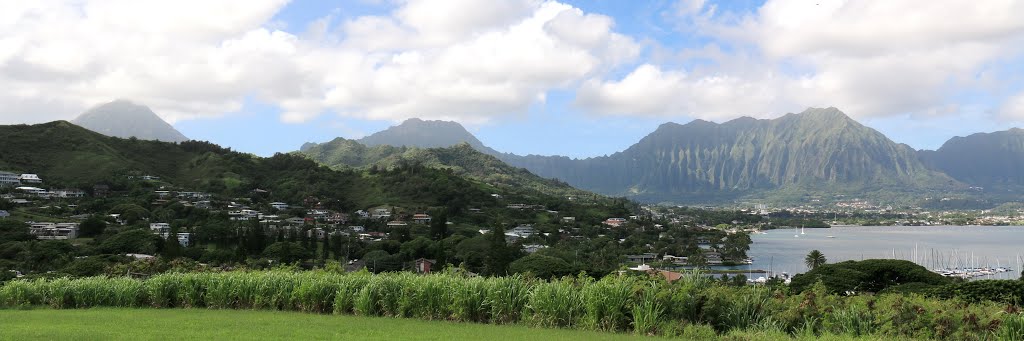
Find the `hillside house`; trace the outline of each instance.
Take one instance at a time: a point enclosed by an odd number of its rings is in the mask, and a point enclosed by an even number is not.
[[[19,177],[19,181],[22,183],[35,184],[39,184],[43,182],[41,178],[38,175],[34,174],[21,174]]]
[[[624,218],[607,218],[602,224],[607,225],[613,227],[618,227],[624,225],[628,221]]]
[[[0,171],[0,186],[17,186],[21,185],[19,178],[21,177],[17,174],[6,172]]]
[[[431,216],[427,214],[420,213],[418,214],[414,214],[413,216],[413,220],[415,223],[422,224],[429,224],[431,221]]]
[[[391,211],[393,211],[389,208],[377,208],[372,210],[371,218],[376,219],[390,219],[392,215]]]
[[[18,187],[15,189],[26,194],[31,195],[42,197],[48,196],[48,194],[46,190],[41,188],[35,187],[25,186],[21,186],[23,187]]]
[[[167,223],[150,223],[150,229],[152,233],[156,234],[161,236],[161,237],[166,239],[169,234],[171,230],[171,225]]]
[[[0,219],[4,219],[5,218],[10,217],[10,213],[8,211],[4,210],[0,210]]]
[[[269,204],[269,206],[277,210],[286,210],[290,207],[287,203],[281,202],[273,202]]]
[[[387,223],[387,226],[388,228],[405,227],[409,225],[406,222],[402,221],[391,221]]]
[[[65,240],[77,238],[79,229],[79,223],[59,223],[45,222],[43,223],[30,223],[30,234],[34,236],[39,240]]]
[[[513,234],[521,238],[528,238],[537,233],[532,225],[520,225],[508,231],[508,233]]]
[[[76,189],[57,189],[59,190],[54,190],[50,192],[51,197],[56,198],[84,198],[86,193],[84,191]]]
[[[575,217],[562,217],[562,222],[568,224],[575,223],[576,219]]]
[[[349,221],[349,217],[347,214],[336,212],[332,212],[327,216],[326,220],[328,223],[337,224],[345,224]]]
[[[657,259],[657,254],[651,253],[642,253],[644,254],[632,255],[626,255],[627,261],[634,263],[646,263],[654,261]]]
[[[423,274],[430,274],[432,265],[436,264],[436,260],[421,258],[414,260],[414,268],[416,273]]]

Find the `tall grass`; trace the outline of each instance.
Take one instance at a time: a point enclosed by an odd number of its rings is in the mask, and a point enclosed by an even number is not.
[[[817,289],[794,296],[761,288],[722,286],[697,273],[688,274],[674,284],[648,277],[610,276],[596,281],[588,278],[566,278],[550,281],[518,276],[486,278],[451,272],[423,276],[410,273],[392,273],[373,275],[366,272],[343,274],[321,271],[272,270],[213,273],[165,273],[144,280],[114,277],[41,280],[13,280],[0,286],[0,309],[42,306],[57,308],[126,307],[293,310],[314,313],[350,314],[503,324],[519,323],[545,327],[578,328],[649,335],[680,336],[691,339],[707,339],[716,334],[743,340],[782,335],[807,338],[856,337],[920,339],[979,339],[1022,340],[1024,317],[1004,304],[951,300],[946,301],[911,295],[841,297]]]

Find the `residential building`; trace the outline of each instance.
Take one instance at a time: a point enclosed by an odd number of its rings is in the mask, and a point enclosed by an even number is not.
[[[38,196],[47,196],[48,194],[45,189],[40,188],[36,187],[22,186],[23,187],[18,187],[15,189],[23,192],[27,194]]]
[[[423,224],[427,224],[431,222],[431,217],[427,214],[420,213],[418,214],[414,214],[413,217],[413,221],[416,223]]]
[[[43,182],[41,178],[38,175],[34,174],[22,174],[18,177],[21,183],[25,183],[38,184]]]
[[[180,245],[184,247],[187,247],[191,245],[191,233],[177,233],[177,239]]]
[[[326,220],[328,223],[339,224],[345,224],[349,221],[349,217],[347,214],[335,212],[333,212],[327,216]]]
[[[6,218],[10,216],[10,214],[8,211],[4,210],[0,210],[0,219],[2,219]]]
[[[79,223],[60,223],[44,222],[42,223],[30,223],[30,234],[41,240],[64,240],[77,238],[79,229]]]
[[[150,229],[153,233],[161,236],[161,237],[166,239],[169,234],[171,230],[170,224],[166,223],[150,223]]]
[[[17,174],[6,172],[0,171],[0,186],[17,186],[21,185],[19,178],[21,177]]]
[[[548,248],[548,246],[539,244],[529,244],[527,245],[523,245],[522,247],[523,251],[529,254],[531,254],[535,253],[540,250]]]
[[[391,228],[400,227],[404,227],[409,225],[406,222],[402,221],[391,221],[387,223],[387,227]]]
[[[81,190],[75,189],[57,189],[59,190],[54,190],[50,192],[50,197],[61,198],[81,198],[85,197],[85,192]]]
[[[414,268],[416,273],[423,274],[427,274],[431,273],[431,269],[432,265],[436,264],[436,260],[421,258],[414,260]]]
[[[273,202],[269,204],[272,208],[279,210],[287,210],[289,207],[290,206],[286,203],[280,202]]]
[[[645,253],[637,255],[627,255],[626,257],[629,262],[638,263],[646,263],[651,262],[657,259],[657,254],[651,253]]]
[[[576,219],[575,217],[562,217],[562,222],[572,224],[570,223],[575,223]]]
[[[515,235],[521,238],[527,238],[535,234],[536,232],[532,225],[520,225],[508,231],[507,234],[510,233]]]
[[[377,208],[372,210],[372,215],[370,216],[374,219],[390,219],[392,214],[391,213],[391,209],[389,208]]]
[[[623,225],[627,223],[625,218],[609,218],[603,222],[603,224],[614,227],[618,227]]]

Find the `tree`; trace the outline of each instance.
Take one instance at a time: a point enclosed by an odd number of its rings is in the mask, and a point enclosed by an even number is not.
[[[272,259],[276,260],[282,263],[292,263],[301,261],[312,257],[312,251],[307,250],[301,243],[295,242],[277,242],[266,247],[266,248],[263,252],[263,256]]]
[[[177,237],[178,229],[177,227],[172,227],[170,231],[166,237],[163,244],[162,252],[162,256],[168,260],[177,258],[181,256],[183,251]]]
[[[512,262],[509,266],[510,273],[531,273],[540,278],[549,279],[573,274],[573,269],[571,265],[563,259],[556,257],[534,254],[524,257]]]
[[[80,224],[79,229],[80,233],[82,237],[93,237],[102,234],[107,227],[107,223],[99,216],[95,215],[91,216]]]
[[[437,241],[447,238],[448,234],[447,219],[447,214],[443,212],[435,215],[431,221],[430,228],[431,226],[431,234],[434,240]]]
[[[813,270],[818,267],[827,263],[826,257],[818,250],[812,250],[805,258],[805,263],[808,268]]]

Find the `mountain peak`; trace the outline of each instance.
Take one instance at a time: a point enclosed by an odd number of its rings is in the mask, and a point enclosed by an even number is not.
[[[99,105],[88,110],[72,121],[74,124],[105,135],[124,138],[134,137],[146,140],[156,140],[170,142],[180,142],[190,140],[154,113],[149,107],[124,99],[118,99],[111,102]]]
[[[357,140],[357,142],[368,146],[387,145],[426,148],[449,147],[465,143],[483,153],[497,156],[499,153],[487,147],[460,124],[452,121],[430,120],[424,120],[417,118],[410,118],[397,125]]]

